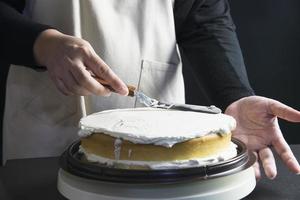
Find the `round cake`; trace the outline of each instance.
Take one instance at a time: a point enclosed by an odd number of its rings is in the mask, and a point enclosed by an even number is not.
[[[223,114],[210,114],[195,112],[171,110],[148,108],[136,108],[132,109],[120,109],[104,111],[90,115],[81,119],[79,135],[81,136],[81,142],[80,151],[84,154],[84,158],[88,161],[103,164],[112,167],[134,169],[158,169],[181,168],[194,167],[219,162],[233,157],[237,155],[236,147],[231,141],[231,131],[235,129],[236,123],[233,117]]]

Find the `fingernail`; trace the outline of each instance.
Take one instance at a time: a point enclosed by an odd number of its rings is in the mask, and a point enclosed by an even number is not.
[[[122,87],[120,91],[120,94],[125,95],[127,95],[129,91],[128,90],[127,86],[123,87]]]
[[[275,179],[277,174],[273,173],[271,173],[266,176],[271,180]]]
[[[276,177],[276,175],[272,175],[270,178],[270,180],[274,180]]]

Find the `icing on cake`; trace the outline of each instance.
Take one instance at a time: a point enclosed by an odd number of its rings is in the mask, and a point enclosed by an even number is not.
[[[93,114],[83,118],[80,121],[80,129],[79,134],[81,137],[85,137],[93,133],[98,132],[104,133],[113,137],[119,138],[140,144],[153,144],[171,148],[174,144],[182,142],[195,138],[204,136],[210,134],[227,134],[236,128],[236,121],[230,116],[222,114],[209,114],[197,112],[182,111],[147,108],[135,108],[133,109],[123,109],[109,110]]]
[[[80,147],[79,151],[83,153],[88,161],[93,162],[105,164],[108,166],[114,167],[119,166],[120,168],[124,168],[139,167],[156,170],[159,169],[176,169],[196,167],[213,164],[216,163],[235,157],[237,155],[237,151],[236,147],[238,147],[233,143],[231,142],[229,146],[226,150],[221,151],[218,155],[211,156],[203,158],[195,158],[187,160],[162,161],[137,161],[127,160],[111,159],[103,157],[102,156],[87,152],[84,148]]]

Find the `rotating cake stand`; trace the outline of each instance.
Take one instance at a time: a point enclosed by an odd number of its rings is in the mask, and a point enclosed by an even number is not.
[[[110,168],[89,163],[82,162],[78,153],[79,142],[72,144],[67,151],[61,157],[61,168],[58,175],[58,190],[62,195],[71,200],[151,200],[149,199],[158,200],[235,200],[240,199],[248,195],[255,187],[256,183],[254,171],[252,166],[256,159],[253,153],[247,152],[245,145],[241,142],[235,139],[232,141],[238,145],[238,154],[235,158],[212,165],[195,168],[164,170],[136,170],[118,169]]]
[[[168,184],[137,184],[115,183],[111,183],[91,180],[75,176],[63,170],[59,170],[58,183],[58,188],[61,194],[71,200],[135,200],[149,199],[166,200],[235,200],[240,199],[248,195],[255,187],[256,182],[255,181],[254,171],[252,167],[238,173],[219,178],[197,181]]]

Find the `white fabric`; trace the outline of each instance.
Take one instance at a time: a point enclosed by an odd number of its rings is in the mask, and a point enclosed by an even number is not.
[[[51,25],[65,33],[81,37],[89,41],[99,55],[126,83],[138,86],[139,90],[152,97],[167,101],[184,103],[184,89],[180,58],[176,45],[172,0],[97,0],[32,0],[27,2],[27,8],[26,13],[35,21]],[[68,144],[77,138],[78,122],[81,116],[79,98],[65,96],[59,93],[49,78],[47,72],[36,72],[28,68],[12,65],[10,71],[8,79],[4,123],[4,154],[7,159],[53,156],[59,156]],[[135,98],[124,97],[114,94],[110,97],[91,96],[85,100],[88,113],[116,108],[128,108],[137,106]]]

